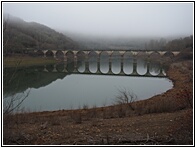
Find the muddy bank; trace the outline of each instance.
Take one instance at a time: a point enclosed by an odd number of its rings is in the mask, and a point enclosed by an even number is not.
[[[128,104],[121,104],[114,106],[87,109],[73,110],[65,110],[30,113],[26,113],[4,116],[4,123],[3,144],[12,144],[16,145],[20,144],[29,145],[73,145],[77,144],[82,145],[133,145],[146,144],[150,145],[154,144],[165,145],[177,145],[182,144],[191,145],[193,141],[192,137],[193,135],[192,113],[193,91],[193,84],[192,75],[193,71],[192,61],[179,61],[171,64],[167,72],[168,77],[173,81],[174,87],[166,92],[143,101],[139,101]]]

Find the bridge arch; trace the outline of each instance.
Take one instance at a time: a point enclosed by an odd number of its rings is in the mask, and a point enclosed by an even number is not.
[[[100,72],[103,73],[108,73],[109,71],[109,55],[107,51],[102,51],[100,54]]]
[[[121,61],[122,63],[121,59],[121,55],[119,51],[114,51],[111,55],[109,61],[109,70],[113,71],[112,72],[112,73],[117,74],[121,72]]]
[[[152,76],[156,76],[160,74],[161,70],[161,66],[160,62],[151,61],[149,64],[149,72]]]
[[[138,58],[141,59],[147,59],[148,58],[148,54],[144,51],[138,51],[137,55],[136,56],[138,60]]]
[[[72,72],[73,72],[75,68],[74,59],[74,52],[69,50],[69,51],[66,52],[65,55],[67,63],[66,70],[71,73]]]
[[[133,52],[129,51],[126,51],[123,56],[123,70],[125,74],[131,74],[133,71],[133,65],[135,58],[135,54],[134,56]]]
[[[67,59],[67,61],[68,63],[73,62],[74,62],[74,52],[73,52],[69,50],[69,51],[66,52],[65,55]]]
[[[86,62],[89,62],[87,61],[86,60],[86,56],[87,56],[83,51],[79,51],[76,53],[77,59],[77,70],[82,73],[85,71],[85,66]]]
[[[161,58],[161,54],[157,51],[152,52],[149,56],[149,60],[157,60],[155,59],[159,60]]]
[[[53,54],[52,50],[48,50],[48,52],[47,50],[45,54],[46,56],[47,57],[54,57],[54,52]]]
[[[88,53],[88,57],[94,56],[97,57],[99,56],[101,52],[100,53],[96,51],[89,51]]]
[[[64,58],[64,54],[62,50],[58,50],[56,53],[56,58],[59,59],[63,60]]]
[[[137,58],[137,65],[136,72],[140,75],[145,75],[147,73],[148,67],[148,63],[146,59],[139,58],[138,60]]]
[[[90,51],[88,54],[89,69],[90,72],[95,73],[100,69],[97,68],[100,68],[100,59],[98,53],[94,51]]]
[[[45,66],[45,67],[48,72],[52,72],[54,68],[54,65],[52,64],[48,65]]]
[[[36,55],[40,57],[44,57],[44,52],[41,50],[37,50],[36,53]]]
[[[124,59],[126,57],[132,57],[133,58],[135,56],[133,52],[131,51],[125,51],[125,53],[123,55]]]
[[[168,51],[164,53],[166,54],[163,55],[163,57],[172,58],[174,57],[174,53],[172,51]]]
[[[86,53],[85,55],[84,51],[78,51],[76,54],[77,57],[77,61],[86,61]]]
[[[61,64],[57,64],[56,67],[57,72],[64,72],[65,67],[64,64],[65,63],[59,63]]]

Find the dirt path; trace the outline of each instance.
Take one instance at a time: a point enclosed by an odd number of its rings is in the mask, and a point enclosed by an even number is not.
[[[192,61],[185,61],[183,62],[173,63],[170,67],[167,73],[169,77],[174,83],[174,88],[162,94],[153,97],[147,100],[140,101],[129,104],[106,107],[88,109],[74,110],[64,110],[49,112],[26,113],[9,116],[4,117],[4,144],[8,144],[43,145],[76,145],[74,144],[83,145],[132,145],[145,144],[150,145],[154,144],[165,145],[179,145],[184,144],[189,145],[193,144],[192,105],[193,92],[192,75]]]

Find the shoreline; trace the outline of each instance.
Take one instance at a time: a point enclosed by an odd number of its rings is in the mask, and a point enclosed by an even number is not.
[[[16,145],[20,144],[29,145],[87,145],[132,145],[145,144],[150,145],[154,144],[163,145],[189,145],[193,144],[193,82],[192,78],[193,70],[193,61],[189,60],[190,61],[182,61],[174,62],[171,64],[166,72],[169,78],[173,83],[173,88],[161,94],[152,97],[148,99],[126,104],[121,104],[113,106],[102,107],[86,109],[68,110],[45,111],[15,114],[4,120],[5,124],[4,130],[7,129],[4,134],[4,144],[12,144]],[[185,133],[187,137],[183,137]],[[12,134],[9,134],[10,130]],[[6,125],[7,122],[10,123]]]
[[[187,79],[187,77],[182,75],[185,75],[183,74],[179,74],[181,73],[177,70],[173,70],[176,69],[178,67],[179,69],[180,64],[178,65],[176,62],[172,64],[171,65],[169,69],[166,73],[167,75],[167,79],[171,81],[173,86],[172,87],[172,88],[160,94],[158,94],[149,98],[143,100],[139,100],[131,103],[134,104],[132,105],[138,104],[145,102],[144,104],[148,103],[147,102],[151,103],[151,101],[158,101],[154,99],[159,99],[163,97],[166,99],[167,96],[178,94],[179,95],[181,94],[176,92],[181,90],[178,89],[180,88],[184,88],[184,81],[190,81],[185,79]],[[83,109],[62,109],[58,110],[48,111],[43,111],[29,112],[30,114],[33,113],[44,113],[51,112],[66,111],[70,111],[85,110]],[[119,106],[117,105],[108,105],[110,106],[96,107],[98,109],[108,108],[116,106]],[[193,61],[187,61],[190,63]],[[183,79],[179,79],[180,76]],[[88,108],[90,110],[94,108]],[[175,111],[174,109],[170,111]],[[193,93],[193,90],[190,92]],[[178,110],[178,109],[179,108],[175,109]],[[187,62],[186,60],[185,63]],[[182,62],[178,62],[180,63]],[[184,63],[183,61],[182,63]],[[175,74],[176,73],[178,74]],[[179,76],[176,76],[177,75]]]
[[[3,57],[3,66],[4,68],[15,67],[22,67],[33,66],[47,64],[53,64],[57,62],[54,58],[48,58],[38,57],[34,57],[23,55],[25,56],[19,55],[21,56],[17,55],[19,56]]]

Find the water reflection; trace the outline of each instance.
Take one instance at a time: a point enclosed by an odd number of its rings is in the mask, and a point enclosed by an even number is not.
[[[123,69],[124,73],[127,74],[131,74],[133,71],[133,67],[134,59],[132,55],[127,53],[125,53],[123,60],[124,65],[122,66],[124,66]]]
[[[77,64],[75,65],[77,68],[77,70],[81,73],[83,73],[85,71],[85,67],[86,59],[84,52],[80,51],[78,52],[76,58],[77,56]]]
[[[102,52],[100,56],[100,71],[105,74],[109,72],[109,56],[107,52]]]
[[[145,75],[147,72],[147,61],[146,61],[143,59],[137,59],[137,73],[140,75]],[[139,68],[142,67],[144,68]]]
[[[72,73],[74,70],[75,69],[74,62],[72,62],[66,65],[66,69],[68,73]]]
[[[98,69],[97,68],[98,62],[97,64],[98,60],[98,55],[94,52],[90,52],[89,57],[89,71],[92,73],[96,73]],[[100,63],[99,62],[99,64],[100,64]]]
[[[79,68],[77,70],[81,73],[83,73],[85,70],[85,61],[81,61],[76,64],[81,66],[76,67]]]
[[[65,64],[66,63],[61,63],[53,65],[44,65],[22,68],[18,68],[17,70],[13,68],[4,68],[4,78],[3,76],[4,84],[4,93],[14,90],[13,88],[19,88],[23,91],[28,88],[28,87],[32,87],[35,83],[35,88],[41,87],[43,85],[38,85],[38,83],[44,82],[44,86],[59,78],[61,79],[65,77],[65,76],[73,73],[78,74],[82,73],[89,74],[103,74],[98,71],[97,65],[99,65],[100,64],[101,70],[105,74],[114,75],[120,73],[120,70],[122,70],[121,66],[123,66],[123,72],[125,72],[118,75],[122,75],[127,76],[129,73],[129,76],[154,76],[165,77],[165,73],[163,69],[162,68],[160,63],[150,62],[150,63],[141,59],[138,59],[136,64],[133,62],[136,61],[136,60],[132,59],[125,59],[123,65],[121,65],[120,58],[116,59],[115,58],[111,60],[111,71],[109,74],[109,65],[108,58],[103,58],[100,63],[99,63],[97,63],[95,58],[91,58],[93,59],[89,59],[88,65],[87,62],[81,61],[77,63],[77,68],[74,62],[69,63]],[[14,77],[15,78],[10,81],[10,77],[11,79],[13,73],[15,73]],[[89,70],[91,71],[86,71],[86,70],[89,64]],[[148,72],[149,70],[149,75],[144,75]],[[134,73],[133,69],[136,69],[136,72]],[[20,91],[20,89],[15,89],[17,90],[15,91]],[[135,67],[134,64],[135,64],[137,65]],[[9,84],[6,83],[9,81]],[[26,85],[27,87],[23,87]],[[105,67],[105,72],[104,70]]]
[[[50,110],[65,109],[76,108],[80,105],[82,106],[85,104],[91,106],[95,105],[98,106],[102,106],[104,102],[108,103],[105,105],[111,105],[119,87],[131,90],[137,95],[139,99],[145,99],[158,93],[162,93],[173,86],[167,79],[159,79],[165,75],[160,75],[161,70],[161,65],[157,63],[136,60],[132,58],[123,59],[123,64],[120,62],[122,61],[119,55],[113,56],[116,57],[109,62],[109,55],[102,55],[99,63],[96,54],[87,60],[89,62],[80,60],[77,63],[73,61],[68,63],[61,63],[53,65],[45,65],[22,68],[15,69],[11,68],[4,68],[3,83],[3,96],[5,99],[14,94],[19,94],[25,92],[31,87],[31,93],[23,103],[23,107],[28,108],[32,111]],[[150,78],[156,76],[158,79]],[[150,75],[145,75],[149,71]],[[131,76],[138,76],[136,77],[129,77]],[[106,76],[107,73],[110,76]],[[143,76],[139,78],[142,74]],[[104,76],[101,74],[104,73]],[[13,77],[13,79],[9,78]]]
[[[161,69],[161,64],[156,62],[150,62],[149,67],[150,74],[155,76],[163,71],[161,71],[162,67]]]
[[[114,53],[110,56],[112,57],[111,60],[111,71],[115,74],[119,74],[121,71],[121,57],[119,52],[117,51],[113,52]]]
[[[66,67],[65,68],[65,64],[61,63],[59,64],[57,64],[56,67],[57,72],[63,72]],[[55,67],[55,66],[54,65],[54,67]]]

